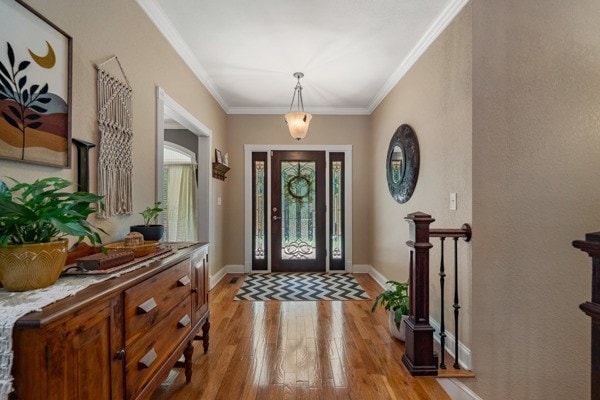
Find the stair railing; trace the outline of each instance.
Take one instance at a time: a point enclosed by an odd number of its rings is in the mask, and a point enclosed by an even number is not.
[[[412,375],[438,375],[438,360],[433,348],[433,335],[434,331],[429,322],[429,251],[433,246],[429,241],[430,237],[439,237],[441,242],[440,282],[441,294],[441,325],[440,329],[441,355],[440,368],[446,368],[444,357],[445,340],[446,336],[444,308],[444,286],[445,282],[444,247],[444,240],[451,237],[454,241],[454,295],[455,357],[454,368],[458,368],[459,318],[460,305],[459,300],[458,269],[458,239],[462,238],[466,241],[471,241],[471,227],[466,223],[459,229],[430,229],[430,224],[435,221],[430,215],[421,212],[417,212],[408,215],[405,219],[409,224],[409,240],[406,244],[410,247],[409,270],[409,281],[410,309],[406,332],[405,351],[403,362]]]

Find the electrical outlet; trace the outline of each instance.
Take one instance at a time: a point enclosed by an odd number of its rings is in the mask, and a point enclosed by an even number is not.
[[[450,193],[450,210],[454,210],[453,211],[457,210],[457,193]]]
[[[220,206],[222,205],[222,198],[223,197],[219,196],[217,198],[217,205]]]

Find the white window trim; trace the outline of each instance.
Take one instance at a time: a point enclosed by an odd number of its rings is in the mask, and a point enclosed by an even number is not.
[[[341,152],[345,153],[344,162],[344,188],[345,260],[345,271],[332,271],[333,272],[352,272],[352,145],[297,145],[293,146],[285,145],[253,145],[245,144],[244,149],[244,177],[245,187],[244,192],[245,200],[245,224],[244,269],[245,273],[258,272],[271,272],[271,229],[268,230],[267,242],[269,246],[267,265],[267,271],[252,271],[252,264],[252,152],[267,152],[270,156],[270,151],[326,151],[326,201],[327,205],[326,218],[326,237],[329,238],[329,152]],[[266,185],[271,188],[271,157],[267,156],[267,162],[268,172]],[[330,272],[329,263],[330,245],[328,238],[326,242],[327,255],[326,260],[326,272]],[[266,220],[271,221],[271,200],[269,195],[267,201],[267,211]]]

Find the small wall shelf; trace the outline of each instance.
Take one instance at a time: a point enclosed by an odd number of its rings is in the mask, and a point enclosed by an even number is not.
[[[226,178],[226,174],[230,169],[231,168],[226,165],[218,162],[213,162],[212,165],[212,177],[224,181]]]

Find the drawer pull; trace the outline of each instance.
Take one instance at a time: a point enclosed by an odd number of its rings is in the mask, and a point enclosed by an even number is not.
[[[188,275],[185,276],[178,280],[177,285],[179,287],[181,287],[189,285],[191,282],[191,281]]]
[[[121,349],[115,353],[115,359],[120,360],[126,359],[125,358],[126,353],[125,349]]]
[[[188,315],[185,315],[178,323],[178,329],[180,329],[185,327],[189,325],[191,321]]]
[[[141,370],[149,368],[154,361],[156,360],[157,356],[157,354],[153,347],[138,363],[138,370]]]
[[[157,304],[153,297],[149,299],[137,307],[137,313],[138,315],[142,314],[146,314],[153,310],[153,309],[157,307]]]

